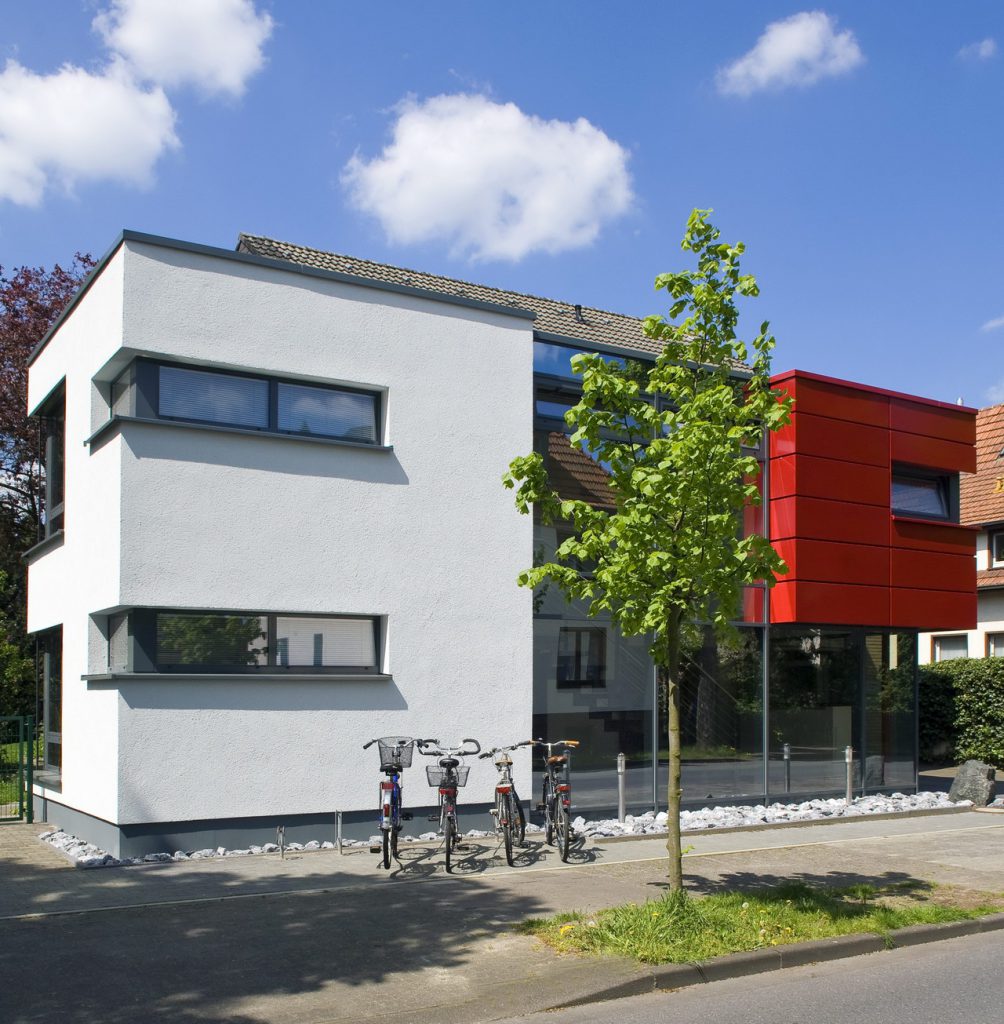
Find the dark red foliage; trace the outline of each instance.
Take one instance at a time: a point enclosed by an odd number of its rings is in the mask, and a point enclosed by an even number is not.
[[[25,267],[17,268],[8,278],[0,266],[0,507],[9,523],[37,523],[39,514],[37,467],[39,457],[37,424],[27,417],[27,359],[76,292],[95,262],[89,255],[77,253],[68,269],[56,264],[52,269]]]

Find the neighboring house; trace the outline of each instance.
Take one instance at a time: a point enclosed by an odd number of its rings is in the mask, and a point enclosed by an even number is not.
[[[532,594],[515,586],[517,573],[561,543],[560,530],[519,515],[500,480],[510,460],[535,446],[548,460],[561,493],[609,502],[602,466],[569,447],[563,413],[577,398],[569,357],[584,349],[650,360],[658,350],[634,318],[247,236],[234,252],[125,231],[31,358],[29,404],[47,426],[47,534],[29,554],[29,628],[38,638],[44,684],[45,767],[35,786],[37,813],[119,855],[268,840],[282,823],[289,838],[332,838],[336,808],[352,834],[372,832],[378,764],[361,744],[377,735],[398,734],[507,743],[532,735],[576,737],[576,809],[605,812],[616,802],[616,754],[629,756],[629,802],[635,811],[664,804],[663,713],[645,637],[629,638],[546,586]],[[689,647],[683,699],[684,798],[689,804],[844,792],[844,746],[854,747],[860,789],[908,790],[916,785],[915,692],[917,630],[970,628],[975,618],[973,533],[957,524],[958,473],[974,469],[974,411],[796,371],[774,378],[797,398],[793,421],[763,450],[765,507],[747,515],[747,528],[768,529],[791,570],[774,591],[749,587],[735,638],[718,641],[707,631]],[[495,774],[482,762],[472,768],[467,800],[484,812]],[[434,804],[420,768],[406,774],[409,806]],[[522,796],[531,797],[529,755],[516,766]]]
[[[978,531],[976,541],[977,620],[974,629],[922,634],[920,642],[920,661],[926,663],[968,657],[1004,657],[1004,403],[979,410],[976,419],[977,464],[975,473],[963,475],[961,479],[961,522]]]

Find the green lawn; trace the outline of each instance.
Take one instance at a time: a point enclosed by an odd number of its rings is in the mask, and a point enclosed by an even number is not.
[[[814,888],[798,882],[767,889],[696,897],[683,893],[669,893],[657,900],[611,908],[594,914],[564,913],[551,918],[527,920],[516,931],[535,936],[559,951],[627,957],[651,964],[692,962],[731,953],[855,933],[875,933],[886,936],[907,925],[965,920],[1004,910],[1004,898],[999,894],[965,894],[937,886],[901,886],[879,891],[868,885],[842,890]]]

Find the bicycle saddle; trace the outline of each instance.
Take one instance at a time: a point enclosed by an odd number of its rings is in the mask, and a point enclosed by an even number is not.
[[[451,757],[443,758],[438,761],[439,766],[443,768],[454,768],[458,767],[460,763],[459,759]]]
[[[567,761],[567,755],[554,755],[547,758],[547,764],[551,765],[562,764]]]

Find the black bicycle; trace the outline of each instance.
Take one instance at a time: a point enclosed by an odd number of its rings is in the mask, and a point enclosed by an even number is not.
[[[562,861],[567,863],[571,838],[570,810],[571,806],[570,754],[580,743],[576,740],[564,740],[549,742],[537,738],[533,745],[543,748],[544,772],[541,802],[537,808],[545,814],[545,839],[548,844],[556,843]],[[564,753],[555,752],[564,747]]]
[[[415,740],[422,755],[438,757],[438,766],[426,766],[428,784],[438,789],[440,831],[444,838],[445,864],[447,873],[452,872],[452,859],[454,852],[460,849],[459,818],[457,808],[457,789],[466,785],[470,768],[461,764],[460,758],[478,754],[482,748],[476,739],[463,739],[460,747],[443,747],[438,739]],[[438,816],[432,815],[429,820],[436,821]]]
[[[512,778],[512,760],[509,753],[521,747],[530,745],[535,741],[529,740],[503,747],[495,747],[478,755],[482,759],[494,756],[494,764],[499,773],[495,791],[495,807],[491,812],[495,820],[496,828],[501,835],[504,843],[506,860],[509,866],[514,866],[513,848],[524,844],[526,825],[525,815]]]
[[[380,760],[380,770],[386,777],[380,784],[380,810],[378,821],[382,836],[382,866],[386,869],[390,868],[392,858],[397,859],[398,849],[398,836],[401,830],[403,821],[411,820],[411,815],[403,811],[401,772],[411,766],[415,741],[412,737],[391,736],[373,739],[363,745],[363,749],[369,748],[373,743],[377,743]]]

